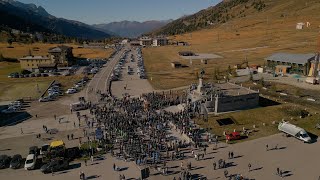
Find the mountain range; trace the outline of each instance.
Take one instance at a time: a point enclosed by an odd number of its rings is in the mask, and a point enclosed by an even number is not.
[[[86,39],[101,39],[111,37],[110,33],[103,32],[96,29],[89,25],[77,21],[69,20],[62,18],[58,18],[48,13],[43,7],[32,4],[26,4],[13,0],[0,0],[0,24],[11,28],[21,30],[27,32],[29,31],[32,32],[38,31],[43,32],[48,32],[52,33],[59,34],[71,37],[76,37]]]
[[[132,38],[137,37],[141,35],[155,30],[161,28],[167,24],[173,21],[173,20],[169,19],[171,20],[164,20],[160,21],[154,20],[142,22],[132,21],[127,21],[115,22],[104,24],[96,24],[91,26],[95,27],[98,31],[99,30],[103,31],[107,33],[112,33],[119,36]]]

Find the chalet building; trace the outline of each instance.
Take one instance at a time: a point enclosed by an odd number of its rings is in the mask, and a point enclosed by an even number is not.
[[[74,57],[72,51],[73,48],[71,47],[66,46],[62,45],[63,46],[59,46],[49,49],[48,53],[50,54],[53,61],[53,63],[55,63],[59,65],[57,66],[69,66],[75,64],[74,59]]]
[[[36,72],[39,68],[39,66],[44,66],[53,64],[52,63],[52,59],[48,56],[26,56],[24,57],[19,59],[20,61],[20,65],[22,70],[23,69],[34,72],[35,70]]]
[[[140,41],[140,45],[143,46],[151,46],[153,42],[152,38],[146,37],[142,37],[138,40]]]
[[[315,59],[315,54],[312,53],[308,54],[299,54],[279,53],[275,53],[265,59],[268,67],[273,68],[275,69],[275,73],[278,74],[282,74],[295,73],[304,75],[308,75],[311,63],[311,61]]]
[[[49,52],[48,50],[49,55],[43,56],[26,56],[19,59],[21,68],[22,69],[28,70],[33,72],[46,69],[56,69],[57,66],[70,66],[76,63],[72,53],[72,47],[64,46],[60,46],[49,49]]]

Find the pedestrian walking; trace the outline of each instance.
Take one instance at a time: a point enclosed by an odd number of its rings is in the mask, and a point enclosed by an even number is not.
[[[116,170],[116,166],[114,162],[113,167],[114,172]]]
[[[54,115],[54,119],[56,120],[56,115]]]
[[[249,162],[248,167],[250,173],[251,170],[251,164]]]
[[[277,173],[275,174],[279,175],[280,173],[280,168],[278,166],[277,171]]]
[[[24,134],[22,127],[21,129],[21,134]]]
[[[224,172],[225,177],[227,178],[228,175],[228,171],[226,169]]]
[[[213,167],[215,171],[216,169],[216,162],[213,162]]]
[[[74,134],[71,134],[71,138],[73,141],[74,137]]]
[[[84,162],[85,162],[85,166],[87,166],[87,159],[85,159]]]
[[[230,155],[231,155],[231,159],[235,158],[234,157],[234,155],[233,150]]]
[[[94,161],[94,158],[92,154],[91,156],[91,163],[95,162]]]
[[[70,139],[70,137],[68,133],[67,138],[69,141]]]
[[[232,158],[231,157],[231,152],[229,150],[228,155],[228,159]]]
[[[74,121],[73,126],[74,124],[74,128],[76,128],[76,123]]]
[[[53,177],[54,175],[54,171],[52,166],[51,168],[51,173]]]
[[[266,151],[268,151],[269,150],[268,145],[267,143],[266,145]]]

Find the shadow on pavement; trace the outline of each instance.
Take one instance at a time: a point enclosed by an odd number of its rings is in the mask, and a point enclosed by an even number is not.
[[[69,169],[73,169],[80,168],[81,167],[81,163],[77,163],[75,164],[71,164],[69,167]]]

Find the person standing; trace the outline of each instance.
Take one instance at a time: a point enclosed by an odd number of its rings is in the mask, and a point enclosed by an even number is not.
[[[231,159],[235,158],[234,157],[234,155],[233,151],[229,154],[231,155]]]
[[[280,175],[280,170],[278,166],[277,171],[277,175]]]
[[[266,145],[266,151],[268,151],[269,150],[268,145],[267,143]]]
[[[94,161],[94,158],[92,154],[91,156],[91,163],[95,162]]]
[[[21,129],[21,134],[24,134],[22,127]]]
[[[85,162],[85,166],[87,166],[87,159],[85,159],[84,162]]]
[[[214,160],[213,165],[214,170],[216,170],[216,162]]]

